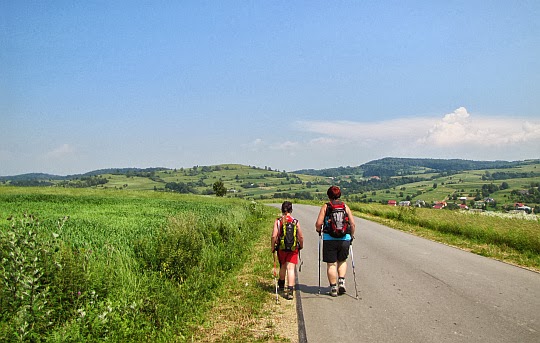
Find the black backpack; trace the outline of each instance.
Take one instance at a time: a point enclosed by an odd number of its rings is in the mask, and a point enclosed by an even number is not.
[[[278,249],[284,251],[296,251],[299,244],[297,237],[297,226],[298,220],[295,219],[289,216],[284,216],[277,219],[280,220],[280,230],[279,239],[277,245]]]
[[[327,208],[325,218],[325,226],[324,231],[330,235],[335,238],[340,238],[344,237],[348,233],[350,233],[350,229],[349,220],[344,203],[338,200],[334,200],[326,204]]]

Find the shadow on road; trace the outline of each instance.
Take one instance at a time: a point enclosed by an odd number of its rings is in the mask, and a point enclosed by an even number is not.
[[[299,289],[302,294],[303,297],[306,297],[308,295],[317,295],[323,297],[327,297],[331,299],[334,298],[329,295],[330,287],[328,286],[321,286],[319,295],[319,288],[316,284],[315,286],[300,284],[302,283],[298,284]],[[351,298],[357,300],[354,295],[348,292],[346,293],[337,297],[337,298],[348,297],[346,298]],[[357,299],[361,301],[361,298]]]
[[[313,286],[311,286],[299,283],[301,284],[298,285],[301,292],[305,294],[318,294],[319,290],[318,286],[317,285]],[[327,291],[325,287],[321,287],[321,294]]]

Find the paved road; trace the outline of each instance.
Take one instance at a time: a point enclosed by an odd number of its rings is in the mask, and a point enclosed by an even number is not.
[[[356,278],[360,298],[356,301],[352,269],[350,263],[346,282],[348,294],[334,298],[324,294],[329,290],[326,275],[325,264],[321,262],[321,294],[318,296],[318,235],[314,230],[314,224],[319,208],[311,206],[295,204],[293,214],[300,221],[305,237],[305,247],[302,251],[303,266],[299,276],[299,285],[307,339],[309,343],[336,341],[341,342],[510,342],[540,342],[540,274],[489,259],[404,233],[375,223],[356,218],[357,230],[354,251]]]

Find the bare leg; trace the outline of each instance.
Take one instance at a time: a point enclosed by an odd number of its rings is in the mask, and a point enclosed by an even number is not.
[[[345,278],[347,269],[347,265],[346,261],[338,261],[337,264],[337,271],[339,278]]]
[[[286,262],[281,265],[279,272],[279,279],[281,280],[285,280],[287,269],[287,265],[288,263]]]
[[[331,285],[335,285],[337,282],[337,263],[327,263],[327,273],[329,282]]]
[[[288,286],[295,286],[295,269],[296,265],[293,263],[287,262],[286,264],[287,276]]]

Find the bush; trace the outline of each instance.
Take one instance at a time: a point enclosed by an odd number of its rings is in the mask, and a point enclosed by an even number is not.
[[[0,338],[6,341],[16,340],[27,341],[35,341],[53,325],[65,319],[74,308],[76,304],[76,300],[81,294],[77,293],[76,289],[82,289],[78,283],[84,283],[84,277],[81,273],[84,267],[79,263],[70,263],[66,257],[70,256],[72,262],[75,256],[67,251],[58,238],[59,234],[55,233],[50,236],[42,232],[39,220],[33,215],[24,214],[21,218],[8,218],[11,224],[9,229],[0,231],[0,257],[1,261],[0,276],[2,283],[0,287],[0,321],[10,324],[0,332]],[[58,222],[58,230],[61,230],[66,218]]]

